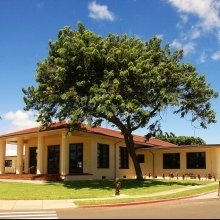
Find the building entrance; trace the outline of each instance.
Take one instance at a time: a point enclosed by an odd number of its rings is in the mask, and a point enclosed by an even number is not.
[[[37,147],[30,147],[29,150],[29,173],[32,174],[36,174],[37,166]]]
[[[58,145],[54,145],[52,146],[48,146],[48,174],[59,174],[59,170],[60,156],[60,146]]]

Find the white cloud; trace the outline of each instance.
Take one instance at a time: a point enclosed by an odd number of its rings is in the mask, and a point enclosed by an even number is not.
[[[193,42],[188,42],[190,43],[187,43],[183,45],[184,55],[189,55],[187,54],[191,53],[195,51],[195,46]]]
[[[216,35],[217,35],[218,42],[220,43],[220,30],[219,30]]]
[[[190,37],[190,39],[196,39],[200,37],[201,33],[199,29],[195,27],[192,27],[189,35]]]
[[[193,42],[191,42],[185,43],[185,44],[176,39],[169,45],[175,48],[176,49],[183,49],[184,53],[184,55],[189,55],[187,54],[191,53],[195,51],[195,46]]]
[[[206,60],[207,56],[205,52],[203,51],[200,56],[199,58],[199,62],[202,63],[204,63]]]
[[[2,120],[10,121],[11,123],[10,130],[9,132],[17,130],[29,128],[34,127],[39,125],[35,122],[34,114],[31,112],[18,110],[15,112],[9,112],[5,113],[2,117]]]
[[[189,18],[188,17],[186,14],[181,14],[180,16],[183,23],[187,23]]]
[[[93,18],[94,19],[101,20],[105,20],[114,21],[115,17],[114,19],[114,15],[110,10],[109,12],[108,6],[104,5],[97,4],[94,0],[93,2],[89,3],[88,7],[89,11],[89,17]]]
[[[35,122],[35,118],[33,112],[24,111],[20,110],[18,110],[14,112],[8,112],[2,115],[1,126],[1,133],[3,134],[20,130],[25,129],[26,129],[38,126],[39,125]],[[17,149],[16,145],[7,144],[6,147],[6,156],[12,156],[17,155]]]
[[[220,60],[220,51],[216,51],[218,52],[213,53],[211,57],[213,60]]]
[[[181,49],[182,47],[182,45],[180,41],[176,39],[171,43],[171,46],[177,49]]]
[[[204,33],[205,35],[210,34],[214,34],[218,42],[220,43],[220,0],[168,0],[168,2],[179,14],[180,20],[177,24],[177,28],[179,29],[180,37],[178,40],[174,40],[173,46],[177,48],[183,48],[184,52],[184,56],[192,52],[196,52],[195,47],[197,42],[195,40],[203,36]],[[205,53],[201,53],[198,60],[202,63],[205,62],[207,57]],[[218,52],[212,55],[212,60],[218,60],[219,56]]]
[[[155,36],[158,37],[156,38],[163,39],[163,35],[161,34],[159,34]]]
[[[216,0],[169,0],[169,3],[176,8],[181,15],[182,18],[184,16],[182,15],[190,14],[198,18],[199,19],[197,25],[201,28],[205,30],[210,30],[214,28],[219,28],[220,26],[220,13],[219,15],[220,7],[220,1]],[[186,21],[187,20],[183,21],[186,22]]]

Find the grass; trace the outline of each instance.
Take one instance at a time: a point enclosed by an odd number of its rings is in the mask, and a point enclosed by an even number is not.
[[[46,199],[48,200],[71,199],[91,199],[93,200],[75,201],[75,205],[92,204],[97,204],[125,202],[145,201],[160,198],[176,197],[189,195],[216,190],[218,190],[218,182],[212,182],[217,184],[212,185],[208,185],[212,181],[186,180],[170,180],[148,179],[142,181],[123,179],[121,182],[121,194],[130,196],[134,196],[143,195],[169,190],[191,186],[196,186],[203,185],[203,187],[197,189],[189,190],[179,193],[157,197],[128,198],[115,198],[115,188],[114,181],[107,180],[97,181],[84,181],[62,182],[49,182],[45,184],[38,184],[18,182],[0,182],[0,200],[42,200]],[[109,197],[111,199],[106,200],[105,197]],[[102,200],[98,198],[104,198]]]
[[[79,206],[96,205],[112,204],[123,203],[133,202],[148,201],[156,200],[161,199],[176,198],[180,197],[196,195],[204,193],[211,192],[215,190],[217,191],[217,185],[212,185],[210,186],[205,186],[204,188],[194,189],[189,190],[181,192],[169,194],[167,195],[153,196],[132,198],[122,198],[106,199],[100,200],[100,199],[86,200],[81,201],[79,200],[74,202],[74,204]]]

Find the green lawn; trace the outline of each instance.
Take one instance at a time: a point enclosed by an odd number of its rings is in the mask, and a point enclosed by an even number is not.
[[[132,202],[149,201],[161,199],[175,198],[180,197],[196,195],[209,192],[216,191],[217,194],[218,188],[217,184],[215,185],[208,185],[204,187],[187,190],[182,192],[174,193],[168,195],[150,196],[150,194],[146,197],[147,196],[143,196],[135,198],[122,198],[118,197],[106,199],[100,199],[84,200],[80,201],[80,200],[74,202],[74,204],[79,206],[88,205],[97,205],[110,204],[123,203]]]
[[[101,181],[85,181],[63,182],[58,183],[56,182],[49,182],[45,184],[41,184],[10,182],[0,182],[0,200],[38,200],[45,199],[49,200],[60,199],[71,199],[94,198],[94,204],[95,202],[95,198],[99,198],[110,197],[115,201],[115,188],[114,181],[103,180]],[[165,180],[149,179],[142,181],[123,179],[121,182],[121,188],[120,193],[124,195],[131,195],[129,196],[148,194],[163,191],[186,187],[189,186],[206,185],[212,182],[210,181],[188,180]],[[204,191],[211,191],[219,188],[217,180],[214,185],[205,187],[199,189],[191,190],[184,193],[198,193]],[[121,201],[128,200],[132,200],[128,198],[126,199],[122,199]],[[133,198],[134,201],[137,201],[138,199]],[[179,194],[174,195],[179,197]],[[184,191],[180,194],[183,195]],[[145,198],[148,200],[150,198]],[[118,198],[117,201],[120,201]]]

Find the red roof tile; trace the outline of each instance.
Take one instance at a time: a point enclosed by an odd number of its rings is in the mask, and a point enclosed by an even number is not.
[[[38,127],[31,128],[23,130],[13,132],[1,135],[0,134],[0,138],[5,138],[9,137],[22,135],[34,133],[47,131],[50,130],[55,130],[59,129],[66,128],[68,127],[68,123],[64,122],[56,122],[58,123],[53,123],[50,127],[43,131],[40,131]],[[98,134],[117,138],[124,139],[124,138],[120,131],[109,129],[101,127],[91,127],[84,125],[80,126],[87,132],[90,133]],[[148,140],[143,136],[141,136],[133,134],[134,140],[136,142],[138,142],[145,145],[154,146],[160,146],[165,147],[176,146],[176,145],[171,143],[160,140],[155,138],[151,138]]]

